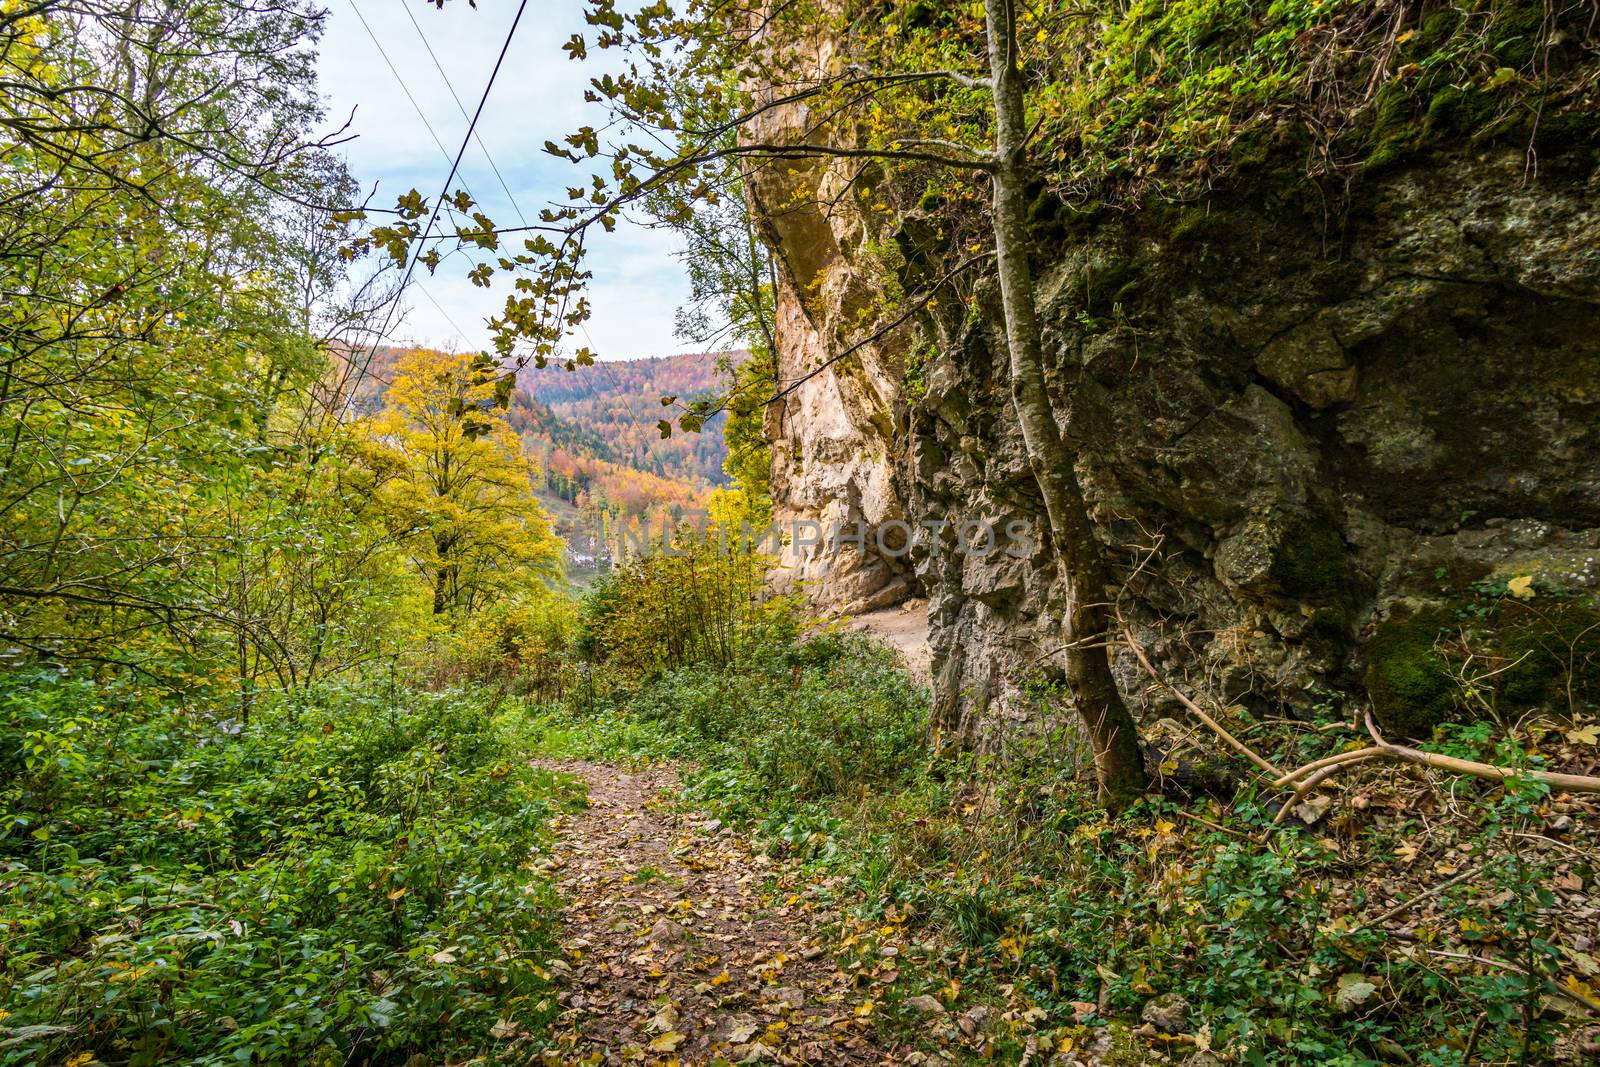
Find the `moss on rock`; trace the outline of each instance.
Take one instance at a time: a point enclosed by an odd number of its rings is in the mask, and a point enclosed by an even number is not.
[[[1391,619],[1379,625],[1366,645],[1368,665],[1365,680],[1375,718],[1385,731],[1398,736],[1425,738],[1452,715],[1460,703],[1460,687],[1448,662],[1435,646],[1448,621],[1443,612],[1427,610],[1405,619]]]
[[[1489,618],[1492,628],[1491,642],[1495,658],[1506,665],[1496,679],[1496,701],[1512,707],[1529,707],[1545,704],[1564,711],[1570,701],[1580,705],[1600,695],[1600,613],[1571,598],[1542,598],[1531,601],[1508,599],[1498,602]]]
[[[1374,104],[1368,154],[1365,163],[1367,170],[1378,170],[1398,162],[1413,149],[1421,132],[1416,118],[1417,106],[1414,96],[1402,83],[1391,81],[1380,90]]]
[[[1485,701],[1500,709],[1520,711],[1543,706],[1559,712],[1600,699],[1600,612],[1573,597],[1540,597],[1533,600],[1499,599],[1489,604],[1469,604],[1463,616],[1474,620],[1464,633],[1480,678],[1474,684]],[[1411,737],[1425,737],[1466,705],[1457,669],[1464,657],[1454,657],[1439,649],[1439,637],[1462,624],[1443,608],[1381,623],[1367,644],[1367,685],[1375,717],[1387,731]]]
[[[1295,520],[1284,529],[1274,553],[1271,570],[1272,578],[1282,592],[1292,598],[1335,613],[1345,620],[1371,595],[1371,585],[1353,565],[1336,523],[1313,516],[1305,516]]]
[[[1173,217],[1168,239],[1173,245],[1201,245],[1237,237],[1241,223],[1227,212],[1214,209],[1210,204],[1195,204],[1170,213]]]
[[[1469,135],[1486,127],[1496,116],[1500,103],[1496,94],[1468,86],[1447,85],[1434,94],[1429,100],[1422,127],[1427,134],[1438,136],[1453,134]]]

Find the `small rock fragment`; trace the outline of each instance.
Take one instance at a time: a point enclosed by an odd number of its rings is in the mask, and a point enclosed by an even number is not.
[[[927,994],[922,994],[908,998],[904,1002],[905,1006],[923,1014],[945,1014],[946,1010],[942,1003],[932,996]]]
[[[1160,994],[1145,1004],[1141,1014],[1141,1020],[1153,1026],[1162,1033],[1175,1034],[1186,1032],[1189,1026],[1190,1006],[1182,996],[1174,993]]]

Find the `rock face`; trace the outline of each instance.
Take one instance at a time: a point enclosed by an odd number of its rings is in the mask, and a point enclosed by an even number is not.
[[[894,487],[892,419],[903,369],[904,337],[891,340],[887,346],[865,345],[842,355],[855,342],[850,330],[874,302],[872,273],[855,266],[871,239],[860,213],[827,209],[851,183],[847,170],[816,164],[754,170],[747,183],[750,199],[780,266],[775,319],[778,377],[793,388],[783,402],[767,408],[766,429],[773,456],[774,516],[786,534],[798,530],[782,549],[779,585],[802,585],[820,605],[851,615],[900,602],[914,590],[909,561],[895,551],[898,541],[885,537],[889,552],[880,551],[873,535],[839,550],[834,535],[876,531],[905,518],[901,494]],[[760,141],[796,140],[811,118],[803,106],[785,106],[761,114],[750,135]],[[821,67],[829,62],[831,45],[824,39],[810,45]]]
[[[1058,415],[1081,453],[1081,474],[1119,582],[1108,594],[1163,676],[1213,701],[1299,712],[1343,693],[1364,701],[1365,648],[1375,632],[1492,578],[1534,574],[1570,590],[1593,590],[1600,578],[1600,192],[1593,152],[1548,165],[1530,182],[1522,151],[1464,153],[1360,177],[1337,231],[1307,181],[1248,181],[1200,206],[1146,210],[1045,228],[1036,235],[1040,300]],[[976,315],[931,313],[919,327],[825,367],[771,412],[775,501],[784,520],[952,522],[950,530],[918,537],[907,559],[868,554],[791,551],[785,564],[825,604],[853,611],[915,591],[928,595],[936,686],[947,725],[981,738],[1006,720],[1033,716],[1025,682],[1052,674],[1065,599],[1044,541],[1046,525],[1012,414],[997,297],[980,283]],[[773,176],[752,184],[782,262],[779,374],[796,379],[847,348],[875,297],[867,227],[853,212],[773,208],[795,198]],[[1033,530],[1032,551],[960,552],[954,530],[971,521]],[[1133,706],[1152,718],[1172,710],[1125,649],[1116,651],[1115,670]],[[837,173],[820,165],[806,176],[826,194]]]

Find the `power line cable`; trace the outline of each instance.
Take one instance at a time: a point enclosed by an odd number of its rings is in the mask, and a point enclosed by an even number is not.
[[[368,22],[355,0],[348,0],[349,4],[415,112],[445,160],[449,161],[451,156],[396,66],[390,58],[386,50]],[[469,187],[467,193],[472,195]]]
[[[451,157],[404,79],[360,9],[356,0],[349,0],[350,5],[387,66],[444,158],[448,161]],[[408,5],[402,4],[406,14],[463,118],[471,120],[458,93]],[[506,195],[517,218],[526,226],[527,220],[480,134],[473,130],[470,135],[477,145]],[[423,294],[457,333],[463,342],[470,344],[469,334],[456,323],[427,289],[422,289]],[[463,185],[470,197],[477,198],[470,188]]]
[[[456,105],[463,118],[467,118],[467,112],[449,77],[412,12],[409,4],[401,4],[406,14]],[[474,134],[474,138],[510,203],[519,220],[526,227],[527,221],[517,202],[515,197],[480,135]]]
[[[435,199],[426,224],[416,244],[426,241],[436,222],[488,99],[527,5],[527,0],[521,0],[476,109],[471,117],[466,134],[454,158],[449,172],[438,195]],[[356,388],[364,379],[373,354],[387,332],[392,315],[413,275],[419,255],[408,256],[406,270],[385,314],[383,323],[357,377]]]
[[[427,288],[419,284],[417,289],[439,312],[450,326],[465,340],[468,333],[460,327],[435,297],[429,292]]]

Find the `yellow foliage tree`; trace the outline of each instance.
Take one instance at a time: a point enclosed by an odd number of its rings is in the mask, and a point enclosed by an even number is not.
[[[397,529],[407,534],[412,562],[431,590],[434,616],[466,617],[505,597],[542,588],[560,574],[561,547],[533,490],[541,481],[538,467],[508,423],[505,413],[515,379],[486,355],[414,349],[398,360],[382,411],[365,423],[378,501]]]

